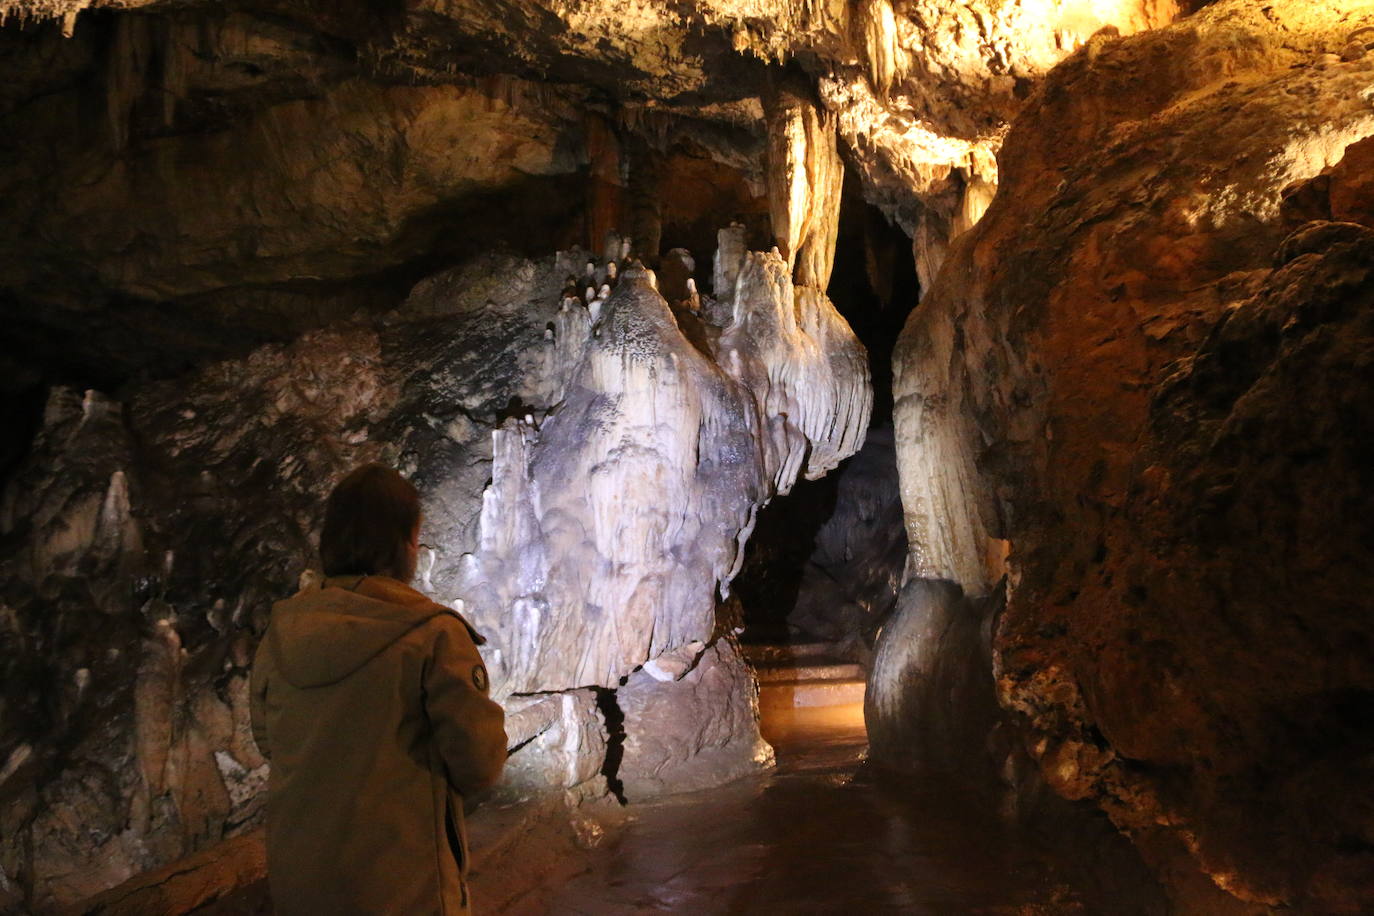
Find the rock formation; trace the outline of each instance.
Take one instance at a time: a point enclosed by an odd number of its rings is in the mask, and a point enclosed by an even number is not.
[[[494,692],[508,707],[513,750],[504,798],[617,793],[630,800],[726,779],[767,763],[750,682],[723,607],[763,505],[840,468],[816,541],[769,555],[807,556],[791,621],[801,630],[874,644],[868,708],[875,761],[1002,779],[1007,810],[1024,816],[1047,789],[1104,811],[1164,879],[1182,912],[1363,912],[1374,908],[1374,816],[1367,801],[1374,643],[1369,624],[1369,266],[1374,253],[1370,0],[896,0],[618,4],[602,0],[226,5],[197,0],[0,0],[0,375],[6,442],[0,452],[0,911],[73,902],[229,838],[250,873],[267,767],[245,730],[246,671],[269,608],[310,566],[322,494],[352,464],[384,459],[416,480],[427,506],[420,585],[486,631]],[[861,198],[905,234],[921,296],[894,354],[894,432],[860,453],[873,406],[869,361],[839,309],[841,201]]]
[[[596,249],[608,227],[642,236],[618,210],[633,201],[649,225],[674,217],[672,194],[641,191],[673,186],[682,148],[746,175],[760,189],[782,120],[827,120],[864,178],[864,194],[918,239],[923,284],[934,273],[949,238],[978,217],[996,185],[995,151],[1008,118],[1050,66],[1105,26],[1127,32],[1164,24],[1178,11],[1172,0],[1058,3],[1050,15],[1034,2],[837,2],[768,6],[725,0],[630,10],[600,0],[417,4],[402,10],[327,10],[284,0],[257,12],[205,3],[6,0],[0,5],[7,83],[0,101],[7,164],[0,181],[0,282],[8,295],[0,306],[34,357],[10,356],[29,373],[38,365],[107,366],[103,384],[139,370],[165,371],[171,353],[184,368],[365,310],[384,312],[443,257],[457,261],[494,236],[519,245],[526,256],[579,243]],[[835,140],[824,153],[813,143],[801,175],[815,185]],[[778,86],[777,72],[791,62],[809,71],[801,86]],[[520,228],[483,217],[502,206],[529,216]],[[713,228],[744,214],[710,214]]]
[[[1367,231],[1344,223],[1296,224],[1307,218],[1368,221],[1363,138],[1374,132],[1367,96],[1374,79],[1370,58],[1340,53],[1366,5],[1218,3],[1172,27],[1121,41],[1095,40],[1058,67],[1018,117],[1002,151],[998,197],[977,227],[962,238],[904,333],[897,361],[897,432],[913,573],[985,594],[1001,574],[1002,538],[1010,541],[1009,595],[993,640],[999,698],[1031,731],[1028,745],[1046,781],[1061,794],[1100,805],[1165,874],[1197,868],[1238,900],[1319,912],[1357,912],[1371,905],[1369,841],[1374,824],[1365,805],[1371,680],[1368,515],[1359,508],[1369,480]]]
[[[692,343],[642,267],[626,270],[594,323],[581,301],[560,300],[561,278],[588,260],[574,251],[539,263],[496,254],[421,282],[402,309],[380,321],[340,326],[206,368],[185,379],[136,387],[123,401],[58,389],[50,399],[39,440],[4,496],[3,531],[21,547],[5,560],[5,705],[15,724],[4,736],[4,892],[38,906],[76,900],[252,825],[260,809],[266,767],[246,731],[245,671],[270,606],[309,568],[323,494],[350,465],[381,458],[408,470],[427,507],[420,584],[484,630],[494,695],[509,705],[514,752],[505,792],[519,794],[565,787],[592,792],[603,771],[638,799],[685,783],[709,785],[772,760],[757,731],[753,682],[715,622],[716,591],[726,592],[757,507],[803,469],[791,455],[843,455],[861,443],[870,396],[862,349],[820,293],[794,296],[781,257],[751,254],[739,272],[738,296],[715,309],[752,329],[754,347],[745,356]],[[622,736],[609,733],[601,708],[624,690]],[[620,775],[604,766],[613,741],[624,743]],[[767,389],[750,388],[750,378],[775,380]],[[734,323],[710,331],[727,341]]]
[[[816,531],[813,549],[802,565],[795,603],[788,616],[788,623],[815,638],[836,642],[858,641],[867,649],[895,604],[908,554],[897,483],[896,458],[891,428],[873,427],[862,449],[838,474],[833,510]]]

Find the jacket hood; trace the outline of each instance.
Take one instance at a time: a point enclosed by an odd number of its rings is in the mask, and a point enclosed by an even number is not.
[[[267,638],[281,675],[296,689],[324,686],[344,679],[415,628],[438,615],[456,613],[397,580],[382,576],[334,576],[274,605]],[[478,643],[482,639],[463,621]]]

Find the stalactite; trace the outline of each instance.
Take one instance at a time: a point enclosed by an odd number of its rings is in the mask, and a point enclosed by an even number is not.
[[[901,72],[901,50],[898,44],[896,22],[891,0],[867,0],[861,8],[860,17],[864,27],[864,50],[867,61],[869,82],[880,97],[886,97],[895,83],[905,74]]]
[[[799,285],[824,290],[829,280],[838,225],[839,202],[843,181],[843,165],[837,152],[833,117],[791,92],[781,91],[771,104],[768,119],[768,195],[773,231],[779,247]]]

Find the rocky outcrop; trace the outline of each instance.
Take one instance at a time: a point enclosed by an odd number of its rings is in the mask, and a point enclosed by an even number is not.
[[[623,755],[617,773],[625,799],[632,802],[664,794],[711,787],[773,764],[773,749],[757,734],[757,688],[750,669],[743,664],[737,647],[724,638],[706,648],[691,644],[672,656],[652,661],[633,673],[616,694],[624,732]]]
[[[752,682],[737,655],[718,640],[714,602],[727,589],[758,505],[804,470],[774,445],[838,459],[861,443],[870,397],[862,348],[823,297],[794,296],[780,255],[749,255],[738,273],[745,300],[701,307],[750,324],[757,348],[727,357],[710,342],[737,333],[670,310],[649,271],[631,267],[605,299],[560,296],[566,274],[583,272],[588,256],[577,251],[538,263],[495,254],[419,283],[402,310],[378,321],[341,325],[170,381],[137,386],[118,399],[57,389],[34,450],[5,493],[1,522],[12,551],[4,561],[4,705],[0,883],[7,904],[43,907],[84,897],[257,823],[267,771],[247,732],[246,669],[273,599],[289,594],[311,565],[321,502],[333,480],[359,461],[382,460],[401,466],[419,486],[426,509],[419,585],[484,631],[493,692],[511,711],[512,758],[506,795],[525,796],[555,788],[602,792],[611,748],[621,743],[636,798],[675,787],[678,772],[694,786],[738,775],[771,759],[757,732]],[[627,691],[621,735],[608,730],[599,692]],[[699,716],[678,710],[714,709],[708,731],[697,734]],[[594,287],[607,280],[605,264],[595,264]]]
[[[869,673],[864,712],[872,759],[882,767],[916,773],[927,779],[932,775],[957,776],[985,786],[994,782],[989,771],[989,737],[999,718],[990,670],[991,660],[986,634],[999,601],[992,598],[970,603],[955,583],[916,578],[906,584],[897,599],[896,608],[883,625]]]
[[[1047,782],[1063,795],[1099,804],[1179,889],[1196,868],[1239,901],[1319,912],[1358,912],[1371,906],[1369,845],[1374,822],[1360,799],[1368,779],[1370,671],[1368,518],[1356,508],[1369,483],[1369,233],[1349,224],[1310,226],[1283,242],[1301,218],[1368,219],[1361,167],[1336,165],[1374,131],[1365,97],[1374,81],[1374,61],[1347,50],[1349,34],[1370,11],[1364,3],[1273,5],[1220,1],[1170,29],[1118,41],[1097,39],[1059,66],[1018,117],[1001,156],[1001,188],[983,220],[961,240],[904,332],[897,362],[897,431],[913,572],[985,594],[1000,575],[1003,538],[1011,547],[1008,603],[993,640],[1000,701],[1030,728],[1029,748]],[[1228,904],[1192,884],[1179,905],[1219,912]]]

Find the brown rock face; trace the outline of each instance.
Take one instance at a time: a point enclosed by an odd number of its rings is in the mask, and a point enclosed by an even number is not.
[[[1239,900],[1326,912],[1362,912],[1374,904],[1374,811],[1366,804],[1374,707],[1374,638],[1367,575],[1374,562],[1367,502],[1371,478],[1371,234],[1352,223],[1309,224],[1287,239],[1299,218],[1369,221],[1366,137],[1374,131],[1365,97],[1374,83],[1374,62],[1336,56],[1367,3],[1254,5],[1219,2],[1178,26],[1118,42],[1093,42],[1057,69],[1016,121],[1002,154],[1000,194],[981,224],[963,238],[905,331],[896,363],[899,459],[916,571],[983,592],[1000,574],[989,558],[999,537],[1011,539],[1010,600],[993,639],[1000,700],[1030,723],[1043,777],[1062,795],[1096,801],[1166,873],[1188,859]],[[1213,911],[1222,904],[1186,895],[1179,902]]]

